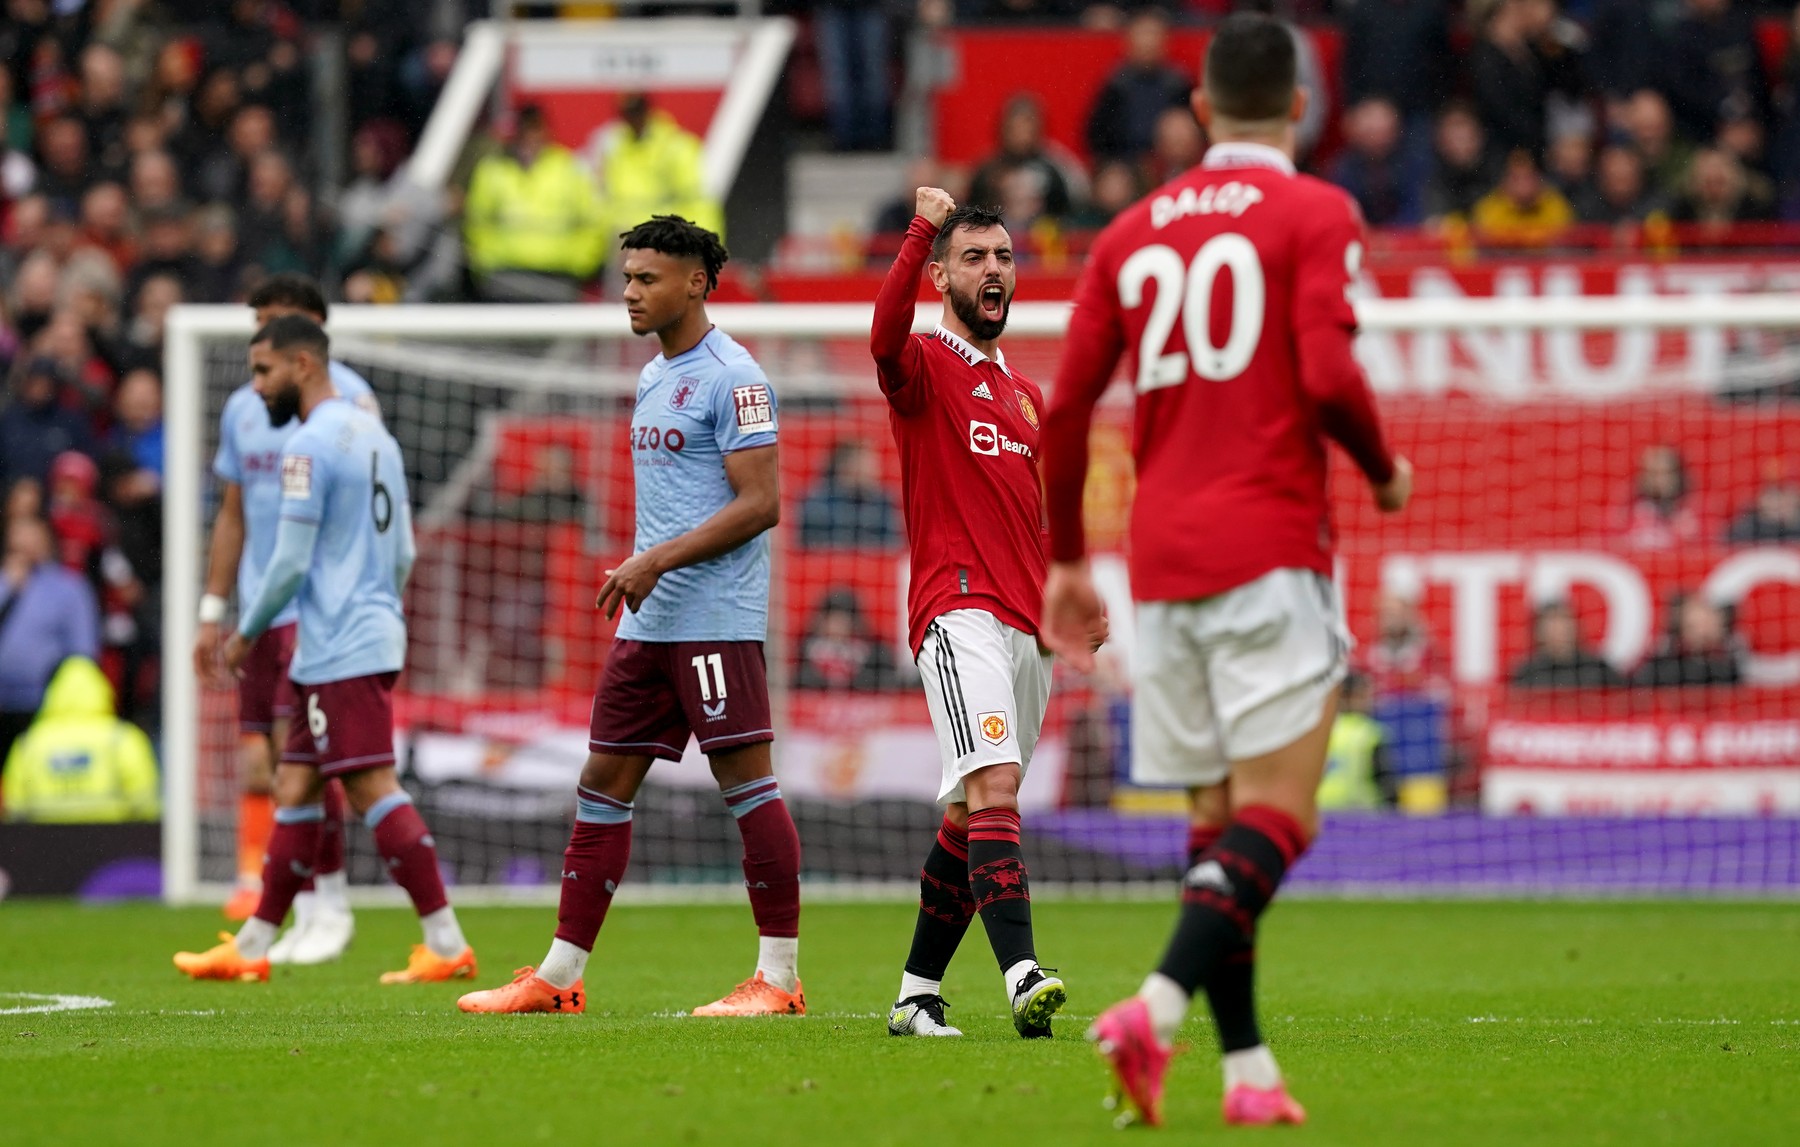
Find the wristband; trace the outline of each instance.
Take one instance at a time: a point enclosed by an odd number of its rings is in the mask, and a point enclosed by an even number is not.
[[[201,599],[198,611],[198,619],[201,624],[217,624],[222,621],[227,611],[227,602],[225,598],[214,594],[206,594]]]

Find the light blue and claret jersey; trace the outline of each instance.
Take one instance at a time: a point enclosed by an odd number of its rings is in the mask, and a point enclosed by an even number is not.
[[[746,349],[715,327],[694,348],[668,361],[660,354],[641,371],[630,432],[636,495],[636,552],[641,552],[696,528],[732,501],[735,495],[726,475],[725,457],[733,452],[775,444],[779,411],[772,386]],[[717,558],[664,574],[635,614],[627,611],[617,631],[620,638],[651,642],[766,640],[770,575],[770,546],[766,533]]]
[[[265,404],[248,382],[231,393],[221,414],[219,445],[212,469],[217,478],[238,484],[242,491],[245,540],[238,571],[238,598],[240,611],[256,597],[275,546],[275,537],[281,510],[280,459],[288,442],[301,426],[297,420],[279,428],[271,425]],[[339,394],[380,417],[370,385],[353,369],[333,360],[329,365],[330,377]],[[291,606],[271,624],[284,625],[295,621],[295,607]]]
[[[295,600],[298,605],[298,642],[288,675],[298,684],[311,685],[401,670],[405,661],[406,631],[401,596],[416,556],[407,483],[399,447],[378,418],[341,396],[318,404],[288,442],[279,464],[280,518],[273,552],[257,595],[244,606],[239,629],[246,637],[257,637]]]

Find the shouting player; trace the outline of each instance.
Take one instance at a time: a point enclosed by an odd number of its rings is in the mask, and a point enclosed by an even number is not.
[[[940,745],[944,820],[924,865],[914,938],[887,1026],[894,1036],[959,1036],[946,1019],[941,980],[973,917],[979,913],[1003,975],[1015,1027],[1027,1039],[1050,1036],[1050,1019],[1066,1002],[1064,984],[1037,966],[1026,869],[1021,852],[1018,790],[1040,733],[1051,684],[1051,661],[1036,639],[1045,568],[1041,490],[1036,462],[1042,394],[1037,385],[1007,365],[998,347],[1015,289],[1014,251],[998,210],[956,206],[947,191],[923,186],[916,191],[916,214],[876,301],[871,347],[901,458],[904,508],[911,548],[909,636]],[[910,334],[920,270],[927,270],[943,301],[942,320],[928,336]]]
[[[368,825],[389,874],[409,893],[425,934],[403,970],[382,974],[382,983],[416,983],[474,976],[477,963],[447,899],[432,837],[395,776],[391,690],[405,660],[406,634],[401,595],[416,556],[408,492],[399,448],[377,418],[339,394],[329,373],[328,339],[320,325],[299,314],[274,318],[252,338],[251,357],[255,387],[276,427],[300,419],[280,458],[280,526],[261,584],[248,602],[223,653],[228,668],[241,671],[258,642],[291,601],[298,599],[298,641],[289,670],[298,710],[275,777],[276,810],[258,907],[238,933],[206,952],[177,954],[175,966],[196,979],[267,980],[275,934],[320,852],[326,781],[341,778],[349,805]]]
[[[1294,126],[1306,107],[1290,29],[1269,17],[1238,14],[1218,26],[1192,106],[1214,143],[1201,164],[1122,213],[1098,238],[1081,276],[1044,441],[1052,561],[1045,605],[1046,639],[1075,664],[1089,662],[1085,635],[1101,607],[1083,555],[1082,502],[1092,412],[1122,353],[1129,354],[1138,394],[1134,440],[1138,479],[1130,546],[1132,589],[1138,604],[1132,743],[1134,781],[1190,788],[1193,817],[1180,921],[1160,965],[1135,996],[1103,1013],[1090,1030],[1143,1120],[1156,1124],[1171,1042],[1195,992],[1205,990],[1224,1050],[1225,1119],[1236,1125],[1303,1121],[1258,1030],[1253,997],[1256,921],[1317,829],[1315,801],[1349,644],[1333,584],[1326,439],[1336,440],[1362,470],[1382,511],[1403,509],[1411,490],[1411,467],[1389,453],[1365,379],[1351,352],[1355,320],[1347,294],[1363,253],[1359,215],[1343,191],[1294,171]]]
[[[235,582],[241,608],[256,598],[274,546],[280,512],[279,461],[297,425],[274,426],[251,381],[233,391],[222,410],[218,451],[213,469],[222,493],[212,532],[206,592],[201,602],[193,664],[202,681],[232,684],[219,662],[228,597]],[[276,760],[295,707],[286,676],[294,645],[295,606],[289,605],[259,639],[235,684],[238,692],[240,787],[237,890],[224,908],[228,918],[243,921],[253,913],[260,897],[262,867],[274,821],[272,786]],[[270,950],[271,963],[314,964],[338,958],[353,938],[354,924],[346,893],[343,790],[335,781],[324,792],[325,820],[315,879],[294,901],[295,925]],[[297,274],[276,274],[266,279],[249,295],[258,329],[280,315],[299,314],[323,325],[327,316],[325,299],[315,281]],[[369,384],[353,369],[332,360],[328,373],[339,394],[372,412],[377,411]]]
[[[705,303],[728,256],[717,235],[677,216],[657,216],[622,235],[623,295],[633,333],[657,335],[662,352],[641,371],[628,441],[634,464],[637,524],[634,554],[608,574],[597,603],[609,619],[625,608],[593,705],[589,756],[577,789],[576,825],[566,851],[556,934],[541,967],[521,969],[511,984],[465,995],[458,1004],[466,1012],[584,1012],[583,972],[630,854],[633,801],[655,760],[679,761],[690,736],[697,738],[742,836],[746,885],[760,939],[756,971],[722,999],[695,1009],[700,1016],[802,1015],[806,1004],[797,971],[800,841],[771,767],[772,725],[764,662],[770,571],[767,531],[779,522],[775,399],[765,376],[748,351],[709,322]]]

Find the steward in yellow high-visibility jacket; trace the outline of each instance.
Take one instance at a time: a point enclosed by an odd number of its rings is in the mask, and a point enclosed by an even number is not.
[[[109,823],[157,819],[160,809],[158,773],[151,742],[141,729],[114,715],[114,688],[93,660],[80,656],[64,659],[49,684],[43,705],[28,731],[14,743],[4,769],[3,790],[7,820],[52,823]]]
[[[598,272],[608,243],[604,215],[591,173],[568,150],[551,141],[540,111],[531,105],[521,109],[515,140],[509,148],[483,158],[474,169],[464,206],[464,236],[470,268],[479,284],[507,271],[558,277],[576,283],[590,279]]]
[[[607,211],[609,238],[660,214],[676,214],[724,238],[723,206],[705,194],[701,140],[664,112],[652,110],[642,93],[632,93],[621,100],[621,118],[600,128],[593,138],[594,161]]]

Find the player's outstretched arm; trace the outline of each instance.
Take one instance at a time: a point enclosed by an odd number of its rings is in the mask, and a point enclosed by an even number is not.
[[[744,545],[779,522],[778,448],[773,444],[734,451],[723,456],[726,477],[734,493],[733,499],[694,529],[635,555],[608,573],[595,604],[609,620],[616,617],[621,604],[636,612],[664,573],[715,559]]]
[[[221,620],[225,602],[231,593],[242,556],[245,539],[242,486],[235,481],[222,481],[221,501],[213,525],[209,546],[208,567],[200,622],[192,655],[196,675],[203,682],[221,685],[225,677],[219,658],[221,650]]]
[[[915,312],[919,278],[929,258],[932,242],[955,203],[943,189],[922,187],[916,193],[917,212],[903,240],[901,248],[876,297],[871,335],[871,353],[877,365],[879,383],[891,402],[904,411],[917,409],[924,397],[918,392],[922,379],[921,351],[910,335]]]

